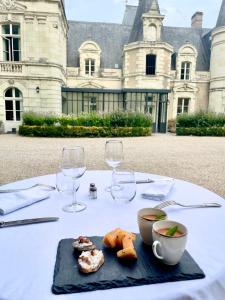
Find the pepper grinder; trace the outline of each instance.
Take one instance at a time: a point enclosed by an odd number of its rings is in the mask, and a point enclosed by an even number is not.
[[[89,191],[89,195],[90,199],[97,199],[97,189],[94,183],[91,183],[90,186]]]

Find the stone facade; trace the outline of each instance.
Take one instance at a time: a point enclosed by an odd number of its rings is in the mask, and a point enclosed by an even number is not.
[[[160,107],[161,98],[166,95],[166,104],[164,108],[165,120],[176,118],[177,114],[185,112],[191,113],[201,111],[225,112],[225,63],[224,59],[225,45],[225,0],[223,0],[217,26],[214,30],[202,28],[202,13],[198,12],[193,15],[191,28],[167,27],[163,25],[164,16],[160,12],[158,0],[140,0],[138,7],[127,5],[123,24],[95,23],[67,21],[65,13],[63,0],[0,0],[0,29],[1,33],[0,50],[0,119],[3,123],[6,132],[18,127],[22,120],[17,116],[24,111],[48,112],[61,113],[66,102],[62,105],[62,90],[71,91],[71,93],[90,93],[79,101],[89,98],[93,100],[89,94],[93,91],[95,100],[104,99],[104,95],[98,98],[99,93],[108,93],[107,98],[113,97],[108,94],[117,93],[118,98],[125,103],[116,105],[111,103],[108,107],[130,107],[136,110],[149,112],[148,104],[149,94],[156,101],[151,111],[156,124]],[[148,63],[148,56],[155,58],[155,64],[153,73],[147,74]],[[140,106],[134,103],[129,105],[129,101],[140,101]],[[19,25],[19,30],[7,25]],[[19,59],[12,59],[12,53],[19,57]],[[21,44],[18,46],[11,46],[13,42]],[[12,36],[7,33],[9,27],[12,32]],[[100,103],[94,107],[104,107]],[[75,113],[72,109],[67,113]],[[19,110],[17,107],[20,100]],[[136,99],[132,100],[135,94]],[[82,104],[80,108],[86,106]],[[209,63],[211,59],[211,68]]]
[[[48,111],[61,113],[61,86],[66,84],[66,42],[68,26],[64,10],[63,3],[59,0],[19,1],[14,1],[0,0],[0,17],[1,31],[4,24],[19,24],[20,28],[21,54],[20,61],[6,61],[3,56],[4,45],[2,39],[0,45],[0,120],[3,120],[5,127],[5,131],[10,131],[14,128],[17,128],[21,121],[14,119],[7,122],[5,112],[5,92],[11,88],[16,88],[20,90],[23,100],[21,104],[21,111],[31,111],[44,112]]]

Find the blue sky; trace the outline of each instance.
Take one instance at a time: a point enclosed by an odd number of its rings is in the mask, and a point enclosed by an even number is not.
[[[204,21],[203,26],[206,28],[212,28],[215,26],[222,0],[159,0],[160,9],[166,16],[164,24],[168,26],[182,26],[186,27],[190,26],[190,21],[191,17],[196,11],[200,11],[204,12]],[[121,23],[125,7],[125,0],[65,0],[67,17],[70,20],[95,21],[104,22]],[[137,4],[138,0],[128,0],[129,4]]]

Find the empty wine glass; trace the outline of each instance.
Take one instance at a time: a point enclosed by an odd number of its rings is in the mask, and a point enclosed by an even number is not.
[[[136,184],[135,175],[133,171],[113,171],[112,178],[111,190],[111,194],[113,198],[118,204],[121,203],[128,203],[133,200],[136,194]]]
[[[63,207],[64,212],[78,212],[83,210],[86,209],[86,205],[82,202],[78,202],[76,198],[76,179],[81,177],[84,173],[86,169],[85,164],[85,159],[84,148],[79,146],[72,148],[63,148],[62,162],[61,167],[62,172],[66,177],[70,177],[73,181],[73,198],[72,203]]]
[[[114,172],[119,165],[120,165],[124,158],[123,153],[123,145],[122,141],[118,140],[110,140],[106,142],[105,147],[105,161],[108,165],[109,166],[113,168],[113,170]],[[106,191],[110,191],[110,187],[107,187]]]

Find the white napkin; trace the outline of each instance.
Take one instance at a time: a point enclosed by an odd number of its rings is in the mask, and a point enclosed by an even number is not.
[[[0,215],[5,215],[10,213],[14,211],[30,205],[45,199],[49,198],[50,193],[48,192],[50,191],[43,190],[39,187],[38,187],[25,191],[24,191],[13,193],[1,193],[0,196]]]
[[[157,180],[153,183],[151,183],[148,189],[143,194],[142,192],[142,197],[151,200],[160,201],[165,200],[165,199],[170,192],[174,184],[174,180],[172,179],[167,179],[169,180],[161,181],[157,181]]]

